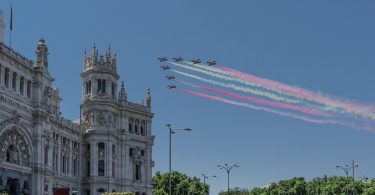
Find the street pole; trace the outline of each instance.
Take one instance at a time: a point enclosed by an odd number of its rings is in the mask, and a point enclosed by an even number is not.
[[[352,194],[354,195],[355,193],[354,189],[355,190],[354,186],[355,184],[355,168],[358,168],[359,166],[353,159],[352,162],[352,166],[349,167],[349,165],[341,166],[336,166],[336,168],[344,170],[346,174],[347,182],[349,178],[348,179],[349,171],[352,169],[353,178],[352,179],[353,186],[352,187]]]
[[[171,125],[167,125],[169,128],[169,195],[172,195],[171,190],[171,176],[172,178],[171,173],[171,138],[172,130],[170,126]]]
[[[204,174],[200,174],[203,176],[204,186],[205,188],[206,184],[205,180],[209,178],[209,177],[210,176],[208,176],[203,173]],[[215,175],[211,176],[210,177],[217,177],[216,175]],[[209,193],[209,188],[208,190],[208,195]]]
[[[229,186],[230,176],[229,178],[230,172],[234,167],[238,167],[236,168],[240,167],[236,164],[232,165],[233,166],[228,166],[228,164],[225,164],[225,166],[219,165],[218,166],[219,169],[224,169],[227,173],[227,182],[228,180],[227,185],[227,192],[229,195],[229,190],[230,190]]]
[[[172,130],[171,125],[172,124],[166,124],[167,128],[168,126],[169,132],[169,195],[172,195],[171,180],[172,176],[171,173],[172,175],[171,167],[172,161],[171,163],[172,159],[171,161],[172,151],[171,153],[172,149],[172,133],[175,133],[176,130],[180,130],[191,131],[191,128],[173,128]]]

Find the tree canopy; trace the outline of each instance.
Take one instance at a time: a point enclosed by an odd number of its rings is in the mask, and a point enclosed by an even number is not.
[[[285,195],[346,195],[350,195],[354,194],[359,195],[375,195],[375,179],[370,180],[372,181],[366,182],[356,180],[353,187],[353,182],[352,178],[341,177],[335,176],[329,177],[325,176],[315,178],[310,181],[306,181],[303,177],[297,177],[290,179],[286,180],[282,180],[276,183],[273,183],[265,187],[259,188],[254,188],[250,190],[244,189],[235,188],[229,192],[220,192],[219,195]]]
[[[184,195],[184,194],[188,195],[192,194],[197,195],[207,195],[208,193],[209,186],[207,184],[205,185],[201,182],[199,178],[195,177],[190,177],[182,173],[176,171],[172,171],[171,177],[172,194]],[[152,179],[153,185],[153,190],[152,194],[155,195],[168,195],[169,189],[169,173],[166,173],[162,174],[158,171],[157,170],[155,177],[154,175]]]

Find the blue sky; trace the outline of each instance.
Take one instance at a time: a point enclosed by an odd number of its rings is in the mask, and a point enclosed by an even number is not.
[[[217,164],[236,163],[241,166],[231,172],[231,186],[247,187],[262,186],[278,180],[298,176],[309,178],[325,175],[343,175],[342,171],[335,169],[335,165],[349,163],[354,159],[360,163],[357,176],[375,177],[374,134],[336,125],[316,125],[259,111],[213,102],[166,89],[165,72],[161,71],[156,58],[160,56],[182,56],[188,59],[199,57],[205,60],[215,59],[222,65],[291,85],[300,87],[365,104],[375,104],[374,78],[375,64],[375,48],[374,1],[222,1],[218,0],[202,1],[94,1],[90,0],[40,1],[17,1],[3,0],[0,5],[3,10],[8,27],[10,3],[13,2],[14,24],[12,47],[30,59],[35,59],[35,46],[40,37],[44,37],[49,47],[49,70],[56,79],[55,86],[60,87],[62,98],[62,110],[65,116],[73,120],[79,118],[79,106],[81,99],[81,82],[79,74],[82,70],[84,48],[90,52],[94,41],[103,54],[109,43],[118,56],[118,71],[125,82],[129,100],[138,101],[145,98],[147,87],[152,89],[152,109],[155,114],[153,122],[153,132],[156,136],[153,154],[155,165],[154,170],[168,171],[168,133],[165,123],[171,123],[176,127],[191,127],[193,132],[179,132],[173,136],[173,169],[186,173],[191,176],[199,176],[203,173],[219,177],[207,179],[213,195],[226,188],[226,173],[217,169]],[[5,43],[10,41],[7,27]]]

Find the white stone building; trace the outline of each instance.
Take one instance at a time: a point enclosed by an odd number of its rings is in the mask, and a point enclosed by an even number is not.
[[[148,91],[145,105],[128,101],[123,81],[118,91],[118,80],[116,56],[111,54],[110,47],[105,55],[98,55],[98,49],[94,46],[91,56],[85,53],[82,74],[82,98],[81,107],[76,109],[81,113],[80,124],[75,124],[63,118],[60,109],[60,91],[52,85],[54,79],[48,71],[48,47],[42,38],[37,44],[35,62],[26,58],[7,46],[0,39],[0,192],[7,191],[10,195],[27,194],[37,195],[46,194],[68,194],[93,195],[116,191],[129,191],[134,192],[138,195],[152,195],[152,148],[154,140],[152,129],[151,97]]]

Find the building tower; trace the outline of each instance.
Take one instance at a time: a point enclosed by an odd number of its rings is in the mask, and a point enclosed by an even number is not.
[[[115,184],[115,173],[112,173],[112,157],[113,153],[112,148],[116,149],[118,138],[114,132],[116,128],[118,116],[117,101],[117,82],[119,78],[116,68],[116,55],[112,56],[110,46],[105,55],[98,55],[98,50],[94,44],[91,56],[88,56],[85,51],[84,58],[84,69],[81,75],[83,82],[83,101],[81,105],[82,109],[83,123],[85,131],[84,142],[84,147],[86,151],[82,164],[85,169],[82,175],[84,179],[82,183],[88,185],[83,188],[90,191],[89,194],[96,194],[103,191],[108,192],[116,189]]]
[[[149,90],[146,97],[147,105],[134,103],[128,101],[124,82],[122,82],[120,91],[117,90],[119,76],[117,73],[117,64],[116,55],[111,55],[111,49],[109,46],[105,55],[99,55],[98,50],[94,44],[91,56],[84,52],[84,64],[81,76],[83,83],[82,92],[81,115],[81,126],[84,132],[83,140],[82,165],[82,180],[81,191],[85,191],[85,194],[100,194],[104,192],[111,192],[115,191],[120,192],[129,191],[134,192],[138,195],[142,195],[151,194],[152,188],[151,181],[153,161],[151,157],[154,137],[151,133],[151,122],[153,115],[151,112],[151,95]]]

